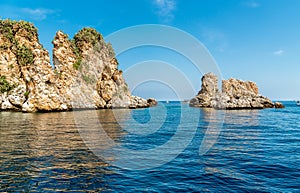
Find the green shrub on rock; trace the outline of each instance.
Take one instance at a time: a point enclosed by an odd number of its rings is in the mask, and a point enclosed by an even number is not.
[[[0,19],[0,34],[5,38],[4,43],[0,47],[1,50],[5,50],[10,49],[17,56],[18,64],[23,66],[33,64],[34,60],[34,56],[31,49],[29,48],[25,45],[20,45],[16,38],[15,39],[16,34],[20,35],[26,38],[31,41],[33,41],[33,37],[38,37],[37,30],[37,29],[32,23],[24,21],[16,21],[7,19],[3,20]]]
[[[0,92],[3,93],[8,92],[16,87],[14,86],[16,85],[11,85],[6,79],[6,77],[2,75],[1,77],[0,75]]]
[[[85,44],[89,44],[93,46],[93,51],[97,53],[97,52],[100,53],[102,49],[106,49],[110,58],[115,58],[115,53],[113,48],[111,44],[109,43],[105,44],[103,37],[97,30],[93,28],[88,27],[82,29],[78,32],[77,32],[72,40],[70,40],[73,52],[76,56],[76,60],[74,64],[73,65],[76,70],[80,70],[80,64],[83,60],[82,52],[84,51]]]
[[[36,37],[38,37],[37,29],[32,23],[23,21],[19,21],[18,24],[20,29],[24,29],[29,33],[27,34],[29,39],[31,39],[35,36]]]
[[[103,39],[102,35],[94,29],[92,28],[83,28],[83,29],[79,31],[79,32],[75,34],[74,39],[75,43],[77,47],[80,47],[83,42],[90,43],[94,46],[97,43],[99,43],[104,40]]]
[[[15,30],[14,32],[13,27],[13,26],[18,22],[10,20],[6,19],[7,20],[0,20],[0,33],[5,37],[12,43],[14,39]]]
[[[31,40],[34,36],[38,38],[37,29],[32,23],[24,21],[18,21],[6,19],[4,20],[0,20],[0,34],[1,34],[5,37],[12,43],[14,44],[15,42],[15,36],[17,32],[21,29],[24,29],[27,33],[27,38]]]
[[[77,70],[79,70],[81,65],[82,59],[81,57],[78,57],[76,61],[75,62],[74,64],[73,62],[73,67]]]
[[[34,60],[34,56],[33,55],[32,50],[25,45],[18,45],[17,48],[17,55],[18,63],[23,66],[24,66],[28,65],[33,64]]]
[[[115,58],[115,53],[111,43],[107,43],[106,45],[108,50],[109,57],[111,58]]]
[[[24,95],[28,100],[28,97],[30,93],[31,92],[27,91],[24,93]]]

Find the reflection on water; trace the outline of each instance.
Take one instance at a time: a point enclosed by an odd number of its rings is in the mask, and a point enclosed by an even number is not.
[[[0,169],[0,190],[13,191],[23,189],[24,191],[57,190],[67,190],[68,188],[82,190],[101,190],[106,186],[103,175],[112,173],[104,168],[108,165],[93,154],[86,146],[78,132],[78,127],[84,126],[86,130],[92,129],[96,129],[95,120],[86,119],[86,125],[78,125],[74,118],[77,116],[85,116],[88,118],[90,114],[94,114],[96,111],[85,111],[83,112],[72,112],[33,114],[27,114],[7,112],[1,112],[0,117],[1,124],[0,131]],[[99,116],[98,117],[101,122],[104,129],[111,138],[116,140],[123,135],[110,110],[97,111]]]
[[[202,117],[201,117],[204,122],[208,124],[206,128],[205,126],[205,132],[204,136],[200,145],[199,151],[199,155],[203,155],[207,153],[217,142],[221,131],[222,129],[225,116],[224,111],[219,111],[214,109],[210,109],[204,108],[206,109],[201,109],[201,113]]]
[[[207,133],[203,140],[213,147],[204,156],[207,158],[203,160],[203,171],[208,175],[216,176],[216,183],[224,186],[224,191],[242,191],[241,187],[246,188],[243,190],[252,191],[257,191],[249,185],[249,173],[254,175],[254,179],[258,180],[255,176],[256,174],[257,176],[256,169],[261,166],[255,164],[257,163],[262,164],[266,162],[264,150],[264,139],[262,135],[263,129],[260,125],[261,124],[259,118],[261,116],[261,112],[257,110],[243,110],[217,111],[213,109],[202,109],[203,118],[205,122],[210,123],[211,127],[203,127]],[[219,131],[218,122],[219,124],[218,114],[224,113],[224,115],[220,117],[224,118],[222,131]],[[236,187],[227,188],[227,182],[240,185]],[[259,185],[263,184],[262,182],[254,181]],[[260,189],[263,191],[267,191],[268,189]],[[245,170],[249,170],[248,172],[244,173]]]
[[[94,154],[107,161],[115,161],[117,156],[113,150],[118,142],[123,136],[127,134],[119,125],[126,121],[130,116],[131,110],[127,109],[115,109],[113,110],[88,111],[86,111],[83,113],[79,111],[75,111],[73,114],[76,125],[80,135],[85,144]]]
[[[246,126],[255,126],[259,125],[259,121],[258,118],[259,114],[259,110],[255,110],[227,110],[226,113],[225,119],[225,123],[228,124],[239,126],[243,125]]]
[[[211,147],[218,143],[219,137],[222,139],[222,137],[227,139],[231,139],[234,141],[244,141],[240,143],[250,143],[254,140],[258,138],[259,134],[259,130],[254,127],[259,126],[259,119],[258,121],[259,111],[257,110],[230,110],[224,111],[206,108],[201,109],[201,120],[208,124],[205,128],[205,134],[200,147],[199,151],[200,155],[204,155]],[[239,143],[235,146],[231,145],[232,141],[228,141],[228,143],[224,149],[221,149],[222,151],[227,150],[226,148],[233,150],[234,148],[238,149],[243,148],[248,148],[247,146],[243,146]],[[243,132],[240,132],[240,127],[255,128],[253,129],[248,129]],[[226,130],[223,130],[223,125],[226,125]],[[224,131],[220,136],[222,130]]]
[[[0,192],[141,192],[145,191],[154,192],[264,192],[299,192],[299,184],[300,170],[299,166],[300,154],[299,148],[300,130],[299,123],[294,120],[299,120],[300,110],[291,106],[281,110],[270,109],[258,111],[254,110],[238,111],[217,111],[210,109],[191,109],[186,105],[181,107],[179,103],[169,103],[162,109],[159,105],[152,117],[146,117],[150,114],[145,110],[115,110],[81,111],[38,114],[27,114],[7,112],[0,112]],[[93,151],[108,152],[110,162],[117,160],[120,156],[114,149],[116,143],[121,143],[127,148],[147,150],[163,144],[174,137],[181,117],[180,112],[194,113],[199,112],[199,117],[185,116],[182,132],[187,134],[195,131],[190,123],[199,122],[195,135],[186,149],[173,160],[159,167],[141,171],[131,170],[125,170],[108,164],[94,154]],[[147,133],[137,132],[137,129],[147,129],[139,126],[147,120],[153,120],[153,126],[157,125],[162,128]],[[199,148],[201,144],[207,152],[199,155]],[[162,125],[158,120],[163,116],[167,117]],[[179,142],[175,144],[180,148],[183,144]],[[125,130],[123,125],[133,127]],[[133,114],[137,122],[132,121]],[[93,146],[95,142],[102,145]],[[220,123],[224,126],[219,129]],[[162,153],[161,157],[166,156]]]

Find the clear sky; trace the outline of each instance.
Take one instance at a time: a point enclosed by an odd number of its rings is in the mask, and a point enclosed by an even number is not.
[[[47,50],[52,50],[51,42],[57,30],[62,30],[71,37],[84,26],[94,27],[105,36],[123,28],[143,24],[162,24],[172,26],[188,32],[204,44],[216,61],[225,79],[233,77],[245,80],[251,80],[257,83],[262,94],[276,100],[300,99],[300,90],[298,85],[300,81],[300,1],[296,0],[125,0],[113,0],[109,1],[97,0],[93,1],[47,0],[8,0],[0,2],[0,15],[3,19],[7,18],[19,20],[26,20],[32,22],[38,27],[41,42]],[[120,56],[120,68],[125,70],[139,60],[143,62],[143,54],[134,51],[124,56]],[[144,88],[136,89],[137,94],[147,97],[153,96],[162,99],[173,99],[172,93],[149,89],[147,94],[145,83]],[[182,70],[186,72],[195,88],[199,90],[201,74],[197,74],[183,66]],[[165,53],[161,51],[155,53]]]

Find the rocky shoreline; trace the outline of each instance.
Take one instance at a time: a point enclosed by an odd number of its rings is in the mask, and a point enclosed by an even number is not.
[[[104,42],[102,35],[93,28],[84,28],[75,34],[74,39],[69,39],[68,35],[58,30],[53,41],[53,66],[51,66],[49,52],[43,48],[38,39],[38,35],[37,28],[32,24],[28,22],[22,21],[0,20],[0,111],[44,112],[55,111],[67,111],[75,109],[129,108],[144,108],[156,105],[155,99],[143,99],[139,97],[131,95],[128,87],[122,75],[122,71],[118,69],[118,62],[116,58],[111,44]]]
[[[193,107],[207,108],[224,109],[230,110],[239,109],[252,109],[275,108],[284,108],[284,105],[278,102],[273,103],[270,99],[259,94],[258,87],[254,82],[248,81],[243,81],[236,79],[232,78],[228,80],[222,80],[222,91],[219,91],[218,86],[218,77],[211,73],[207,73],[202,78],[202,84],[201,89],[197,95],[197,96],[190,100],[190,106]]]

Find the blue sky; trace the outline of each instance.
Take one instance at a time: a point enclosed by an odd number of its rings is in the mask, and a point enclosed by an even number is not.
[[[0,2],[0,17],[6,18],[31,21],[39,28],[40,40],[47,50],[52,50],[51,42],[57,30],[62,30],[71,37],[84,26],[94,27],[105,36],[123,28],[143,24],[162,24],[172,26],[188,32],[204,44],[216,61],[225,79],[233,77],[245,80],[251,80],[257,83],[262,94],[276,100],[300,99],[300,90],[298,85],[300,81],[300,1],[296,0],[169,0],[137,0],[87,1],[31,0],[8,0]],[[164,91],[157,86],[146,84],[134,90],[136,93],[145,97],[155,97],[161,99],[170,99],[174,97],[169,87]],[[142,50],[133,51],[119,58],[121,69],[125,70],[139,60],[144,61],[143,56],[150,58],[145,47],[143,55]],[[200,79],[202,75],[196,73],[185,65],[180,66],[177,61],[184,62],[184,59],[176,59],[176,66],[185,72],[197,91],[200,87]],[[157,60],[164,52],[167,59],[168,53],[160,50],[151,55]],[[170,54],[170,63],[174,56]]]

